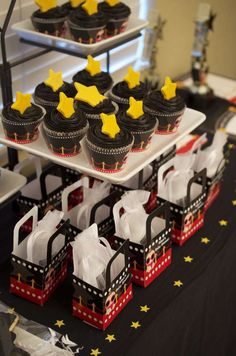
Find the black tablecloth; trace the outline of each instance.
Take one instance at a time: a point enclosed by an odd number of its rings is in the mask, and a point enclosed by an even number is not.
[[[0,299],[28,318],[39,322],[66,334],[80,346],[85,346],[79,355],[88,355],[92,354],[104,356],[118,355],[123,356],[225,356],[236,356],[236,282],[236,176],[235,170],[236,150],[232,150],[230,162],[226,170],[223,189],[217,201],[207,212],[205,226],[182,247],[173,247],[173,263],[163,274],[146,289],[134,286],[134,298],[105,332],[99,331],[71,316],[71,298],[73,291],[70,278],[56,292],[49,302],[42,308],[8,293],[9,275],[9,267],[6,263],[0,272]],[[1,212],[0,260],[9,253],[10,233],[12,226],[9,221],[14,218],[9,208]],[[59,329],[54,324],[58,320],[63,320],[65,325]],[[180,279],[184,285],[176,288],[173,283]],[[140,306],[146,306],[150,308],[147,312],[140,312]],[[108,334],[113,335],[116,340],[109,342],[106,338]],[[139,322],[140,327],[136,329],[131,327],[132,322]],[[183,261],[188,256],[193,258],[192,263]],[[225,221],[220,225],[221,220]]]

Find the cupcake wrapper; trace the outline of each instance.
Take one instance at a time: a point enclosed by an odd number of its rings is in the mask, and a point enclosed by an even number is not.
[[[91,114],[83,112],[85,116],[89,123],[89,125],[94,125],[101,121],[100,117],[100,114]],[[115,110],[109,114],[117,114],[117,113],[119,109],[118,105],[114,102],[112,102],[112,103],[115,108]]]
[[[128,25],[128,21],[129,17],[121,19],[109,19],[109,20],[106,27],[105,33],[105,37],[108,38],[119,34],[124,32],[126,29]]]
[[[45,19],[37,18],[32,16],[31,19],[32,23],[36,30],[42,33],[56,36],[57,37],[64,37],[66,30],[65,22],[67,19],[67,17],[56,19]]]
[[[69,25],[70,32],[75,41],[79,42],[80,43],[90,44],[99,42],[103,40],[105,31],[105,26],[98,27],[94,28],[83,28],[78,26],[70,21],[68,21],[68,27]]]
[[[118,104],[120,110],[125,110],[129,108],[129,99],[120,97],[116,95],[112,92],[112,91],[111,89],[108,93],[108,95],[113,102],[117,103],[117,106]]]
[[[47,101],[41,98],[34,95],[34,99],[35,103],[41,106],[46,110],[46,114],[49,115],[51,114],[52,110],[58,106],[59,102],[53,102]]]
[[[134,138],[134,143],[132,148],[132,152],[141,152],[147,149],[150,144],[152,138],[155,131],[155,127],[154,126],[151,130],[143,131],[130,131]]]

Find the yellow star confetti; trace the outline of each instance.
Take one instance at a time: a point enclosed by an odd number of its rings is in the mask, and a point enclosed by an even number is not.
[[[146,305],[143,306],[140,306],[140,311],[143,312],[147,313],[150,309],[151,308]]]
[[[23,115],[27,108],[31,107],[32,106],[31,101],[31,94],[23,94],[23,93],[19,91],[17,92],[16,93],[16,100],[11,106],[12,109],[16,110],[22,114],[20,115]]]
[[[107,337],[104,339],[107,340],[110,344],[112,341],[116,341],[116,339],[114,333],[113,335],[107,334]]]
[[[206,237],[205,238],[201,238],[201,243],[206,244],[207,244],[211,241]]]
[[[236,200],[232,200],[232,205],[235,206],[236,206]]]
[[[184,261],[187,263],[191,263],[193,260],[193,258],[189,256],[185,256],[187,257],[184,257]]]
[[[91,351],[90,355],[93,356],[97,356],[101,354],[100,350],[99,349],[99,348],[95,349],[91,349]]]
[[[73,8],[76,8],[77,7],[85,1],[83,0],[70,0],[70,3]]]
[[[65,326],[65,324],[63,320],[57,320],[55,324],[54,325],[59,327],[59,328],[63,326]]]
[[[129,102],[130,106],[128,110],[127,111],[128,116],[129,116],[134,119],[137,119],[144,115],[143,106],[143,101],[138,101],[134,99],[136,98],[130,97]]]
[[[163,87],[161,89],[162,94],[166,100],[169,100],[175,97],[176,95],[176,90],[177,84],[172,82],[171,78],[170,77],[166,77],[165,79],[165,83]]]
[[[228,148],[231,150],[236,148],[236,145],[234,144],[228,144]]]
[[[105,0],[105,1],[108,5],[112,7],[118,4],[119,2],[120,4],[120,0]]]
[[[115,114],[109,115],[103,113],[100,116],[102,120],[103,125],[102,126],[102,133],[108,136],[113,139],[117,136],[116,135],[120,132],[120,127],[118,126]]]
[[[173,283],[174,287],[179,287],[183,286],[183,282],[180,280],[174,281],[174,285]]]
[[[57,105],[57,109],[65,118],[69,119],[75,113],[74,106],[74,100],[73,98],[69,98],[62,92],[61,91],[59,95],[60,101],[58,107]]]
[[[94,60],[94,58],[90,55],[87,57],[88,63],[85,69],[86,69],[86,71],[90,73],[91,76],[94,76],[100,73],[101,73],[101,66],[99,61]]]
[[[135,72],[131,66],[128,69],[128,73],[125,77],[124,80],[128,85],[129,89],[132,89],[139,85],[140,85],[140,72]]]
[[[227,226],[228,225],[228,221],[222,219],[222,220],[219,221],[220,226]]]
[[[93,0],[86,0],[84,4],[82,6],[85,11],[86,11],[89,16],[90,16],[98,12],[98,5],[97,1]]]
[[[93,107],[94,107],[105,100],[107,100],[107,98],[101,94],[99,92],[96,86],[85,86],[79,83],[74,83],[75,86],[77,90],[77,93],[75,97],[76,100],[82,101],[88,104]]]
[[[139,321],[135,322],[132,322],[131,326],[130,327],[135,329],[139,329],[137,328],[141,327],[141,325]]]
[[[51,9],[56,7],[57,5],[57,0],[35,0],[36,5],[38,5],[41,11],[42,12],[46,12]]]
[[[62,79],[62,72],[55,72],[51,69],[49,69],[49,77],[44,82],[47,86],[51,87],[54,92],[55,92],[60,88],[61,88],[64,83]]]

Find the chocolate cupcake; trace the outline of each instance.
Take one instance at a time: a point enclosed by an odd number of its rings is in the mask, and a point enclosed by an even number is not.
[[[42,33],[53,35],[59,37],[64,37],[66,28],[65,26],[65,22],[67,19],[67,11],[61,7],[57,6],[57,0],[44,1],[46,0],[35,0],[35,2],[41,9],[37,10],[32,14],[31,19],[32,23],[36,30]]]
[[[7,138],[15,142],[24,144],[29,143],[37,139],[38,135],[38,127],[43,119],[45,114],[45,110],[41,107],[32,103],[31,102],[31,94],[23,94],[20,92],[16,92],[16,100],[14,103],[10,103],[5,106],[2,111],[2,122],[5,134]]]
[[[76,103],[76,107],[80,109],[84,114],[90,125],[96,124],[100,122],[100,113],[111,114],[115,114],[118,110],[118,106],[106,97],[99,93],[98,89],[94,86],[87,87],[79,83],[75,83],[75,86],[78,92],[75,97]]]
[[[65,94],[61,92],[60,95],[60,100],[59,104],[57,108],[53,109],[50,116],[48,114],[45,118],[43,124],[43,133],[47,144],[49,148],[54,154],[65,157],[77,155],[80,149],[80,141],[84,136],[86,132],[88,127],[88,123],[83,114],[80,110],[74,108],[74,98],[68,98]]]
[[[152,137],[155,131],[156,125],[156,120],[154,117],[150,117],[144,114],[143,109],[143,101],[137,101],[131,97],[130,100],[130,108],[126,111],[119,111],[117,115],[117,120],[118,124],[121,128],[129,131],[133,135],[134,139],[134,143],[132,149],[135,152],[139,152],[145,150],[149,146]]]
[[[113,81],[111,77],[108,73],[101,71],[101,66],[99,61],[95,61],[92,56],[88,55],[88,63],[85,69],[79,72],[73,76],[73,82],[78,82],[86,86],[91,86],[95,85],[101,94],[105,94],[111,87],[113,83]]]
[[[69,17],[68,24],[71,34],[74,40],[81,43],[92,44],[101,41],[104,37],[104,31],[106,26],[107,20],[105,14],[98,9],[98,4],[96,0],[87,0],[80,5],[76,11],[71,12]]]
[[[144,112],[151,117],[156,118],[158,122],[156,132],[158,134],[170,134],[176,132],[180,124],[183,114],[185,110],[186,106],[182,98],[178,95],[176,95],[176,84],[172,82],[170,78],[166,76],[165,84],[160,91],[155,91],[149,94],[144,100]]]
[[[94,168],[99,171],[107,173],[115,173],[120,171],[123,167],[127,159],[127,156],[132,147],[134,139],[130,132],[126,130],[119,128],[116,121],[116,117],[114,114],[112,115],[101,114],[102,122],[96,125],[90,126],[88,130],[85,142],[87,147],[88,154],[90,157],[91,162]]]
[[[128,20],[131,13],[131,9],[126,5],[118,0],[106,0],[99,4],[99,7],[103,13],[105,13],[108,19],[109,19],[107,24],[105,33],[106,37],[110,37],[116,35],[125,31],[127,27],[128,23]]]
[[[68,15],[71,12],[76,10],[85,0],[71,0],[67,2],[60,7],[67,12]]]
[[[109,97],[110,97],[112,101],[116,102],[121,110],[125,110],[129,108],[129,98],[132,97],[136,99],[137,100],[143,100],[145,96],[147,93],[147,88],[145,84],[141,82],[140,81],[140,74],[139,72],[135,72],[132,67],[128,67],[128,73],[122,82],[117,83],[110,91],[109,93]]]
[[[62,72],[54,72],[51,68],[49,71],[49,78],[42,83],[41,83],[35,88],[34,97],[35,102],[40,105],[44,107],[50,116],[52,109],[57,107],[59,103],[59,93],[62,92],[67,96],[72,98],[76,95],[76,91],[73,85],[63,81],[62,78]]]

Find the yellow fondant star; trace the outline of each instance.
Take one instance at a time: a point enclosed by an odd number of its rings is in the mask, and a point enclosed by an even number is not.
[[[90,55],[89,54],[87,58],[88,62],[88,63],[85,69],[86,69],[86,71],[90,73],[91,76],[95,76],[97,74],[101,73],[101,66],[99,61],[94,60],[94,58]]]
[[[176,83],[173,83],[169,76],[165,78],[165,83],[163,87],[161,89],[162,94],[166,100],[169,100],[175,97],[176,95],[176,87],[177,87]]]
[[[16,110],[22,114],[20,115],[23,115],[27,108],[31,107],[32,106],[31,101],[31,94],[24,94],[19,91],[17,92],[16,93],[16,100],[11,106],[12,109]]]
[[[61,88],[64,83],[62,79],[62,72],[55,72],[51,69],[49,69],[49,76],[44,82],[47,86],[51,87],[54,92],[55,92],[60,88]]]
[[[128,110],[127,111],[128,116],[129,116],[134,119],[137,119],[143,116],[144,115],[143,106],[143,101],[140,101],[136,100],[132,97],[130,97],[129,102],[130,106]]]
[[[88,104],[93,107],[94,107],[105,100],[107,100],[107,98],[101,94],[99,92],[96,86],[86,86],[79,83],[74,83],[75,86],[77,90],[77,93],[75,97],[76,100],[82,101]]]
[[[54,325],[59,327],[59,328],[63,326],[65,326],[65,324],[63,320],[57,320],[55,324]]]
[[[151,308],[146,305],[143,306],[140,306],[140,311],[143,312],[147,313],[150,309]]]
[[[59,97],[60,99],[58,107],[57,105],[57,109],[65,118],[69,119],[75,113],[74,106],[74,100],[73,98],[69,98],[62,92],[60,92]]]
[[[107,337],[104,339],[107,340],[110,344],[112,341],[116,341],[116,339],[114,333],[113,335],[107,334]]]
[[[211,241],[206,237],[205,238],[201,238],[201,243],[206,244],[207,244]]]
[[[236,206],[236,200],[232,200],[232,205],[235,206]]]
[[[109,115],[103,113],[100,116],[102,120],[103,125],[102,126],[102,133],[108,136],[113,139],[117,136],[116,135],[120,132],[120,127],[118,126],[115,114]]]
[[[41,11],[42,12],[46,12],[51,9],[56,7],[57,5],[57,0],[35,0],[36,5],[38,5]]]
[[[220,226],[227,226],[228,225],[228,221],[222,219],[222,220],[219,221]]]
[[[83,0],[70,0],[70,3],[73,8],[76,8],[77,7],[85,1]]]
[[[119,2],[120,4],[120,0],[105,0],[105,1],[108,5],[112,7],[118,4]]]
[[[101,354],[100,350],[99,349],[99,348],[95,349],[91,349],[91,351],[90,355],[93,356],[97,356]]]
[[[131,326],[130,327],[135,329],[139,329],[137,328],[141,327],[141,325],[139,321],[135,322],[132,322]]]
[[[82,8],[86,11],[89,16],[90,16],[98,12],[98,5],[97,1],[93,0],[86,0],[84,4],[83,3]]]
[[[191,263],[193,260],[194,259],[190,256],[186,256],[185,258],[184,256],[184,261],[187,263]]]
[[[180,280],[176,280],[178,281],[174,281],[174,287],[179,287],[183,286],[183,282]]]
[[[128,69],[128,73],[125,77],[124,80],[128,85],[129,88],[132,89],[139,85],[140,85],[140,72],[135,72],[131,66]]]

